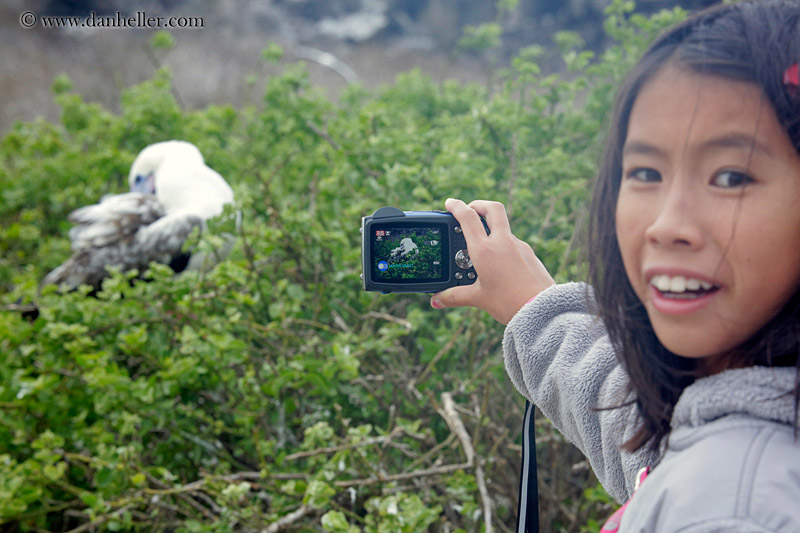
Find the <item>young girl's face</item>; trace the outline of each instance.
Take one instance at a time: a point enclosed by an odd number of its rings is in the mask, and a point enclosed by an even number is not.
[[[800,160],[762,91],[754,84],[694,73],[676,66],[667,66],[643,87],[634,104],[623,150],[623,167],[616,213],[617,237],[627,275],[637,295],[644,304],[658,339],[669,351],[686,357],[703,358],[710,373],[726,368],[726,354],[754,334],[778,313],[800,284]]]

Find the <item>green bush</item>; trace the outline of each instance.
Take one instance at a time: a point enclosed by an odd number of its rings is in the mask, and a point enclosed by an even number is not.
[[[394,84],[374,93],[353,86],[334,103],[312,87],[303,64],[283,64],[283,72],[267,81],[260,106],[238,110],[225,105],[187,112],[177,104],[167,69],[123,93],[119,114],[85,102],[62,77],[53,86],[63,113],[60,125],[39,121],[18,125],[0,141],[0,286],[3,290],[0,318],[0,519],[9,530],[198,531],[480,531],[489,523],[503,530],[514,528],[523,398],[510,387],[499,355],[502,328],[477,310],[432,311],[424,295],[378,295],[360,290],[359,219],[383,204],[410,209],[441,209],[445,197],[496,199],[506,203],[516,235],[530,242],[560,282],[580,276],[579,241],[606,114],[619,79],[658,29],[684,16],[678,11],[645,18],[631,14],[632,4],[617,2],[608,10],[607,31],[620,42],[595,59],[572,34],[557,38],[568,69],[564,75],[541,75],[538,48],[523,49],[510,66],[493,73],[491,87],[435,82],[415,71],[399,76]],[[95,298],[47,288],[37,300],[42,315],[31,323],[13,309],[36,298],[39,279],[69,255],[67,213],[106,194],[125,191],[128,168],[143,146],[172,137],[192,141],[234,188],[243,222],[233,254],[210,273],[174,276],[166,266],[152,265],[149,283],[128,283],[134,273],[115,272]],[[580,531],[603,519],[612,507],[578,452],[539,419],[543,530]],[[211,246],[222,229],[213,224],[196,246]],[[263,60],[281,57],[272,46]]]

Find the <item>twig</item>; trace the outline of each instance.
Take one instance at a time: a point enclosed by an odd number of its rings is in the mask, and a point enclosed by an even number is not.
[[[445,392],[441,394],[442,402],[442,409],[440,412],[450,428],[458,437],[466,454],[469,465],[475,469],[475,476],[481,498],[484,514],[485,533],[491,533],[492,529],[492,503],[487,490],[483,470],[479,461],[476,461],[476,454],[470,438],[462,421],[457,413],[455,403],[450,393]]]
[[[337,151],[341,151],[341,146],[329,135],[327,131],[323,131],[318,128],[308,119],[305,124],[310,129],[316,134],[320,137],[326,141]]]
[[[492,522],[492,502],[489,496],[484,477],[484,473],[482,467],[477,463],[475,468],[476,476],[476,482],[478,486],[484,510],[484,516],[485,532],[491,533],[493,525]]]
[[[346,322],[342,317],[336,310],[332,310],[332,314],[334,323],[343,331],[347,333],[351,332],[350,328]]]
[[[397,426],[387,435],[381,436],[355,443],[311,450],[292,454],[286,456],[284,460],[292,460],[324,454],[333,453],[340,451],[377,444],[382,444],[392,439],[396,436],[404,432],[403,427]]]
[[[574,525],[577,521],[577,517],[574,511],[568,507],[562,502],[560,497],[557,492],[552,489],[548,483],[541,483],[539,486],[540,491],[547,497],[551,504],[555,505],[568,520]]]
[[[466,381],[461,383],[458,388],[458,392],[461,393],[465,392],[472,383],[475,382],[482,377],[485,371],[497,363],[492,359],[487,359],[477,371]]]
[[[466,455],[468,464],[472,466],[476,455],[465,427],[458,414],[451,393],[442,393],[442,410],[439,411],[441,416],[443,417],[451,430],[459,439]]]
[[[149,45],[143,43],[142,47],[148,59],[152,62],[156,69],[162,69],[162,63],[155,54]],[[175,98],[181,110],[186,108],[185,102],[179,90],[173,80],[171,84]]]
[[[408,320],[397,317],[387,313],[377,312],[370,312],[365,314],[362,318],[374,318],[381,319],[396,323],[401,325],[410,332],[414,328]]]
[[[456,438],[454,434],[451,433],[446,439],[412,462],[407,468],[413,468],[418,465],[423,463],[430,457],[434,455],[451,444],[454,439]]]
[[[10,304],[7,304],[0,306],[0,311],[10,311],[23,313],[28,312],[32,312],[38,310],[38,307],[34,304],[21,304],[14,303]]]
[[[292,50],[295,56],[302,59],[313,61],[332,70],[340,76],[346,83],[351,84],[358,83],[359,79],[355,71],[347,64],[337,57],[330,53],[319,50],[310,47],[298,46]]]
[[[466,326],[462,325],[451,337],[448,341],[437,353],[431,360],[422,372],[416,377],[410,380],[407,385],[407,390],[412,391],[416,391],[416,384],[423,381],[432,370],[441,357],[451,350],[456,341],[460,338],[463,333]],[[419,398],[419,394],[417,390],[417,394]]]
[[[560,200],[561,196],[559,195],[551,198],[549,206],[544,219],[537,233],[537,238],[542,238],[545,230],[549,227],[552,217],[554,213],[557,202]]]
[[[578,212],[578,213],[576,222],[570,239],[562,255],[561,262],[555,277],[557,278],[566,271],[566,264],[573,247],[578,237],[578,233],[581,231],[585,214],[583,210]]]
[[[465,470],[474,466],[470,463],[462,463],[460,464],[453,464],[425,469],[417,470],[411,472],[385,476],[379,475],[375,477],[342,481],[337,481],[333,484],[338,487],[363,486],[386,482],[391,482],[429,476],[446,474],[460,470]]]
[[[511,141],[510,166],[510,177],[508,193],[506,205],[507,216],[510,221],[512,219],[513,207],[513,201],[514,189],[517,176],[516,162],[517,140],[517,134],[513,133]]]
[[[289,317],[283,322],[287,326],[293,325],[295,324],[305,326],[313,327],[329,333],[336,333],[336,331],[330,326],[326,324],[316,321],[294,317]]]
[[[183,500],[197,511],[201,512],[204,517],[209,518],[211,515],[208,509],[207,509],[197,502],[190,496],[184,493],[178,493],[174,495]],[[144,471],[146,478],[153,484],[163,490],[165,489],[169,489],[169,486],[164,483],[148,472]],[[219,512],[218,506],[215,512]]]
[[[108,514],[102,515],[94,520],[86,523],[76,528],[69,531],[68,533],[81,533],[88,530],[93,529],[97,526],[109,521],[115,517],[120,515],[127,511],[130,506],[128,505],[114,511]]]
[[[281,480],[304,479],[308,476],[303,474],[287,473],[269,473],[265,475],[258,471],[244,471],[236,473],[222,476],[209,476],[186,484],[181,486],[168,488],[162,483],[158,483],[165,488],[157,489],[146,488],[142,491],[150,495],[174,495],[196,491],[202,488],[210,481],[219,481],[228,482],[246,480],[255,480],[274,479]]]
[[[296,510],[286,515],[262,531],[262,533],[276,533],[296,522],[312,511],[311,507],[303,505]]]
[[[225,510],[217,505],[213,498],[212,498],[204,492],[198,491],[193,494],[193,496],[202,500],[208,504],[211,508],[213,512],[219,515]],[[189,495],[184,494],[178,496],[188,501],[193,501]],[[203,515],[208,516],[207,511]]]

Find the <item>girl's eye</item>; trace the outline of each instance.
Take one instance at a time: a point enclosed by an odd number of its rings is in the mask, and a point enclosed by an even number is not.
[[[647,168],[638,168],[630,171],[627,175],[627,177],[633,179],[644,182],[656,182],[661,181],[661,177],[659,172],[653,169]]]
[[[741,187],[754,182],[754,181],[751,177],[744,173],[732,170],[725,170],[715,175],[712,179],[712,184],[719,187],[726,188],[732,188]]]

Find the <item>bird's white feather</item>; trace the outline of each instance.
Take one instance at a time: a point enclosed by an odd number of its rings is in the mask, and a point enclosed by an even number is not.
[[[154,194],[132,192],[104,197],[98,204],[83,207],[72,212],[68,218],[75,226],[69,231],[74,255],[65,263],[47,275],[41,284],[67,284],[72,287],[87,283],[98,288],[107,271],[108,265],[118,267],[125,271],[136,268],[142,271],[153,261],[168,263],[172,257],[180,253],[184,242],[194,227],[203,227],[205,219],[221,214],[225,205],[234,201],[233,190],[218,173],[206,165],[198,149],[192,144],[181,141],[167,141],[149,146],[140,152],[131,167],[129,178],[131,190],[141,185],[155,185]],[[200,265],[207,267],[214,263],[193,256],[188,267]]]

